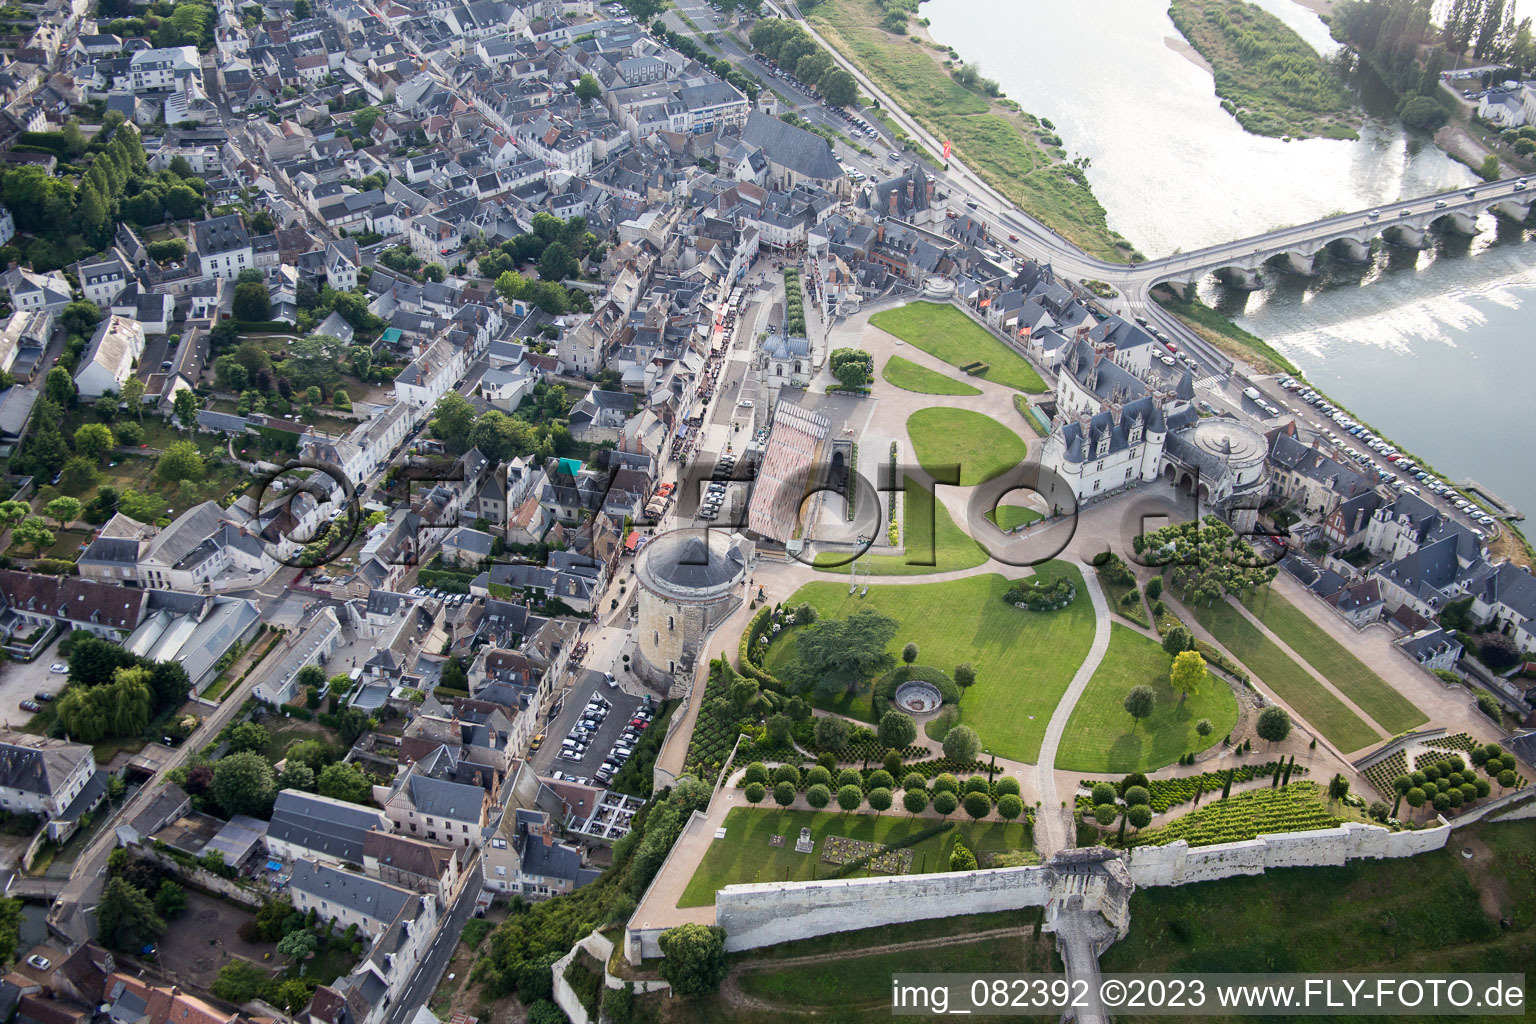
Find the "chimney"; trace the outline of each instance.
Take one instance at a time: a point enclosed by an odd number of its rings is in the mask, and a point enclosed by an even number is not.
[[[897,190],[893,189],[889,194],[889,215],[895,217],[898,213],[898,202],[899,196]]]

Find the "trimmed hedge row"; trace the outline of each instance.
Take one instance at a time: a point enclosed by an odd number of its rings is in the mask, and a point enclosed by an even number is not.
[[[766,654],[772,620],[773,606],[765,604],[755,614],[741,638],[738,654],[742,674],[758,682],[763,689],[779,693],[787,691],[784,683],[759,665],[758,659]]]

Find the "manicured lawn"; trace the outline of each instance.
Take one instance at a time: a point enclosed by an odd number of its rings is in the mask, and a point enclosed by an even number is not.
[[[902,534],[905,553],[900,555],[870,555],[858,559],[858,573],[879,576],[921,575],[972,568],[984,564],[990,556],[951,517],[943,504],[935,500],[933,492],[910,476],[904,477]],[[818,557],[816,564],[846,575],[849,569],[844,555],[825,554]]]
[[[928,302],[913,302],[897,308],[881,311],[870,316],[870,323],[957,367],[977,361],[987,362],[990,368],[981,376],[990,381],[1030,393],[1043,393],[1046,389],[1044,381],[1028,362],[953,306]]]
[[[883,1001],[889,1006],[892,974],[900,973],[1011,972],[1023,970],[1027,935],[1011,935],[963,943],[846,957],[829,958],[788,967],[751,971],[740,976],[741,989],[750,996],[771,1000],[781,1006],[823,1010]]]
[[[1023,462],[1027,448],[1016,433],[990,417],[969,410],[934,407],[916,411],[907,419],[907,430],[920,465],[938,480],[946,467],[958,466],[960,486],[974,486],[996,477]]]
[[[825,839],[830,835],[887,844],[936,824],[933,819],[912,819],[906,814],[843,813],[737,807],[725,816],[726,838],[713,840],[678,904],[683,907],[712,905],[716,890],[726,885],[812,879],[832,875],[838,867],[821,859]],[[912,873],[947,871],[949,855],[958,836],[982,862],[985,854],[1027,847],[1025,824],[968,820],[961,814],[952,830],[927,838],[913,847]],[[816,844],[813,854],[797,854],[793,845],[803,827],[809,827]],[[768,845],[770,835],[785,836],[784,846]]]
[[[921,394],[972,396],[982,394],[980,390],[970,385],[929,369],[899,356],[891,356],[881,371],[884,381],[904,390]]]
[[[1289,704],[1292,709],[1345,753],[1360,749],[1380,739],[1374,730],[1270,640],[1234,607],[1223,600],[1211,606],[1193,608],[1196,619],[1258,678]]]
[[[999,574],[979,575],[942,583],[871,586],[867,596],[849,595],[846,584],[832,581],[808,583],[787,600],[791,606],[809,600],[825,618],[844,618],[859,608],[871,608],[902,623],[889,649],[896,656],[908,640],[919,644],[921,662],[948,670],[967,661],[977,670],[977,682],[961,699],[964,721],[977,730],[984,744],[1001,757],[1033,762],[1050,716],[1091,644],[1094,616],[1076,567],[1055,561],[1036,569],[1041,577],[1067,576],[1078,583],[1078,598],[1069,608],[1053,613],[1035,613],[1011,607],[1000,599],[1011,583]],[[769,665],[775,669],[781,664],[778,648],[793,642],[783,637],[770,648]]]
[[[1172,658],[1154,641],[1118,623],[1112,625],[1108,651],[1070,716],[1056,760],[1056,768],[1075,771],[1120,773],[1155,770],[1175,762],[1182,754],[1199,751],[1220,742],[1236,724],[1238,713],[1235,697],[1227,684],[1209,673],[1198,694],[1191,693],[1182,703],[1167,679]],[[1122,701],[1131,687],[1144,684],[1153,687],[1158,699],[1153,715],[1131,727],[1131,717],[1125,713]],[[1209,719],[1213,727],[1209,736],[1201,738],[1194,727],[1201,718]]]
[[[1284,597],[1267,587],[1263,595],[1251,595],[1243,602],[1263,623],[1355,703],[1379,725],[1392,734],[1404,732],[1426,722],[1429,718],[1410,701],[1374,672],[1330,634]]]
[[[1100,964],[1104,971],[1305,972],[1480,971],[1536,962],[1536,875],[1530,868],[1530,850],[1536,846],[1536,820],[1478,824],[1459,830],[1445,848],[1402,860],[1357,860],[1343,866],[1270,870],[1263,875],[1172,887],[1139,887],[1132,898],[1130,933],[1107,950]],[[1491,852],[1465,861],[1459,851],[1470,842]],[[1479,901],[1480,889],[1497,912],[1490,914]]]
[[[1011,530],[1043,518],[1042,514],[1031,508],[1016,505],[1000,504],[994,509],[984,513],[985,517],[1003,530]]]

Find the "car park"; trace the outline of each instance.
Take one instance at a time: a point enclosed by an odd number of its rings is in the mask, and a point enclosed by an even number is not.
[[[1483,525],[1491,525],[1495,522],[1494,517],[1487,515],[1483,515],[1478,520],[1479,523]]]

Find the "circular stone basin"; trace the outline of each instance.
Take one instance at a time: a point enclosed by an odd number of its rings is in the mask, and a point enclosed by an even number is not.
[[[921,714],[932,712],[942,704],[942,694],[933,684],[920,680],[909,680],[898,687],[894,695],[894,703],[901,709],[910,713]]]

